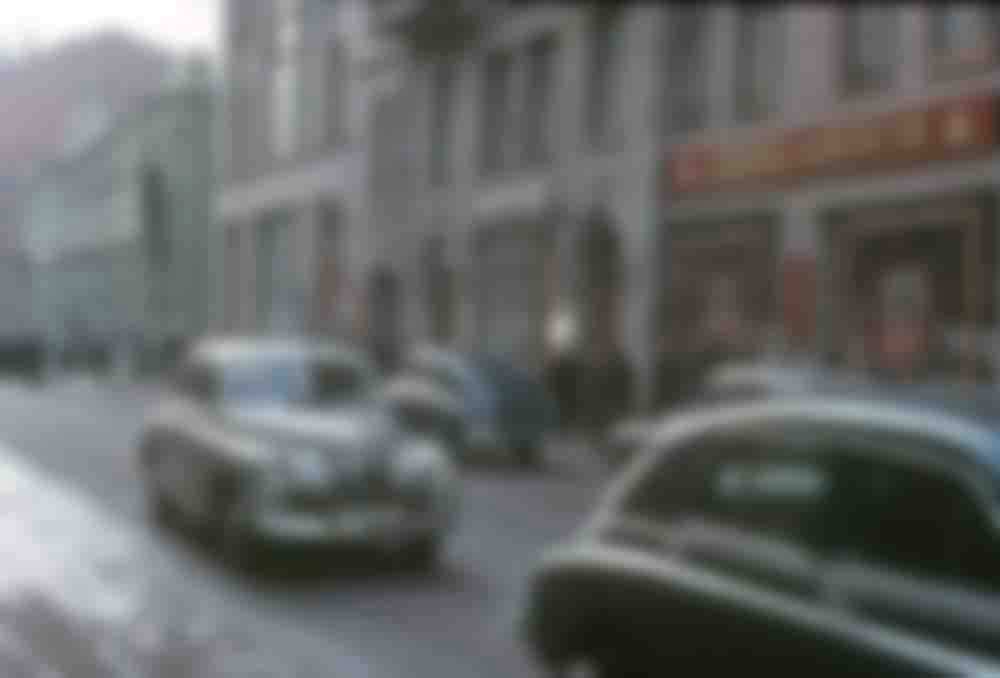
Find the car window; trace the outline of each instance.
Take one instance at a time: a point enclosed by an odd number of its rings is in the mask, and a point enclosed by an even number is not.
[[[178,369],[174,379],[174,387],[177,392],[187,397],[203,402],[211,401],[218,396],[218,385],[215,373],[211,366],[195,361],[185,361]]]
[[[252,361],[227,366],[224,379],[224,397],[229,403],[290,404],[306,406],[325,406],[363,398],[368,394],[372,382],[371,375],[365,370],[350,362],[330,360],[312,360],[301,358],[282,358]]]
[[[795,448],[777,449],[769,446],[752,450],[750,454],[731,455],[720,458],[710,473],[707,513],[710,518],[724,524],[746,529],[753,532],[797,542],[812,542],[812,534],[832,486],[830,472],[822,460],[814,456],[796,452]]]
[[[664,453],[657,464],[637,484],[624,501],[623,510],[644,519],[662,522],[694,516],[753,532],[811,544],[832,484],[827,466],[785,435],[787,431],[777,426],[769,430],[750,429],[708,434]]]
[[[895,460],[879,458],[856,448],[838,450],[838,483],[836,509],[837,548],[858,559],[913,574],[949,580],[994,591],[1000,591],[1000,546],[986,516],[960,481],[942,472]]]

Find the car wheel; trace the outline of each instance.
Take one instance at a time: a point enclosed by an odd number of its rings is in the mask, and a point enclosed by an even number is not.
[[[254,575],[260,570],[262,550],[258,538],[245,527],[228,522],[222,528],[219,537],[219,548],[223,561],[230,567],[241,574]]]
[[[442,539],[437,535],[429,535],[421,538],[405,546],[401,554],[401,561],[405,567],[421,571],[429,571],[434,569],[439,565],[442,548]]]
[[[515,448],[515,455],[519,464],[525,467],[535,467],[540,463],[541,457],[540,444],[535,443],[533,444],[524,444],[520,445]]]
[[[165,527],[176,527],[180,522],[179,510],[171,499],[163,486],[160,468],[163,456],[155,452],[150,445],[146,442],[141,454],[142,471],[144,475],[145,493],[148,514],[155,524]]]

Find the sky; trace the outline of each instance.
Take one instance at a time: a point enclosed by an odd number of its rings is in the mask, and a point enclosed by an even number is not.
[[[0,17],[0,51],[21,51],[26,45],[45,46],[72,36],[110,27],[123,29],[175,50],[197,49],[215,52],[219,28],[219,10],[221,0],[29,0],[16,2],[5,2]]]

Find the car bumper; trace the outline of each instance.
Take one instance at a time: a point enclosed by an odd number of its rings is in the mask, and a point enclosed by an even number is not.
[[[442,534],[448,531],[451,521],[445,517],[429,511],[419,511],[403,507],[389,505],[385,506],[346,506],[324,511],[302,511],[279,507],[259,508],[249,519],[249,529],[257,538],[267,542],[296,545],[365,545],[389,549],[399,548],[427,537]]]

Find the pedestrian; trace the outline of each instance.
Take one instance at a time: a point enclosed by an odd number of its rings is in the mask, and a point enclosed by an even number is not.
[[[654,368],[654,387],[653,406],[655,411],[662,412],[680,405],[693,395],[695,384],[692,357],[678,338],[664,332],[659,342]]]
[[[556,401],[559,413],[559,427],[564,432],[568,431],[576,424],[578,416],[578,396],[580,388],[580,376],[581,370],[580,361],[574,350],[566,349],[557,353],[551,361],[547,371],[546,383]]]
[[[631,366],[623,351],[616,347],[598,353],[586,368],[587,374],[585,378],[588,427],[592,436],[601,441],[615,423],[631,412],[633,401],[633,387],[634,379]]]

